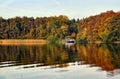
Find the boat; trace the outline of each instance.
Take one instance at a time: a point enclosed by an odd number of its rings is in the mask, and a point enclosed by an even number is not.
[[[71,44],[75,43],[75,39],[67,39],[66,38],[65,43],[73,43]]]

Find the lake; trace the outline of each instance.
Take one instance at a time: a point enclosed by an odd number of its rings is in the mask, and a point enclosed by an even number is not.
[[[40,45],[39,44],[35,45],[0,45],[0,79],[120,79],[120,44],[97,44],[75,45],[67,46],[69,45],[51,44],[44,44]]]

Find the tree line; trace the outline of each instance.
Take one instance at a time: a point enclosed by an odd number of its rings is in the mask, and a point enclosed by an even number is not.
[[[50,38],[59,39],[63,39],[67,36],[71,36],[72,38],[77,39],[78,42],[96,42],[94,41],[101,42],[109,42],[120,41],[120,12],[115,12],[111,10],[111,11],[104,12],[100,14],[93,16],[92,16],[78,20],[72,19],[70,19],[66,16],[62,15],[58,16],[44,17],[39,17],[35,18],[31,17],[18,17],[5,19],[1,17],[0,18],[0,39],[45,39]]]
[[[18,17],[6,19],[2,19],[4,18],[0,17],[0,39],[45,39],[49,37],[55,37],[60,38],[62,39],[66,37],[64,36],[71,35],[73,33],[77,34],[78,30],[77,32],[78,23],[75,19],[69,20],[69,18],[67,16],[61,15],[57,17],[56,16],[48,17],[39,17],[35,18],[31,17]]]

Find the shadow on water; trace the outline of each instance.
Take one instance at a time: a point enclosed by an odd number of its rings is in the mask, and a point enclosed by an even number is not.
[[[0,46],[0,68],[10,67],[15,66],[23,66],[23,68],[31,68],[45,66],[51,66],[51,68],[65,67],[69,66],[69,63],[76,62],[77,62],[78,65],[82,65],[89,64],[91,68],[92,67],[100,67],[100,71],[104,71],[111,72],[107,74],[113,75],[113,71],[115,75],[116,74],[118,74],[120,72],[115,70],[117,70],[120,69],[120,44],[99,44],[77,45],[73,45],[69,46],[57,44],[46,44],[44,45],[32,45],[28,46],[24,45],[16,45]]]

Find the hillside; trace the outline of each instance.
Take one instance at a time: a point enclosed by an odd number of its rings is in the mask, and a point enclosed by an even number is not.
[[[82,42],[92,42],[90,43],[95,42],[113,42],[120,41],[120,13],[118,12],[114,13],[116,12],[111,11],[107,11],[107,12],[102,13],[98,15],[88,17],[88,18],[81,19],[79,22],[79,24],[78,31],[79,31],[77,35],[77,39]]]

